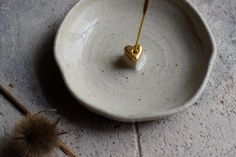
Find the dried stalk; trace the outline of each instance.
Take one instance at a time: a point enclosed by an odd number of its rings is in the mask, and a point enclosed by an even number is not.
[[[33,113],[28,110],[25,106],[24,104],[23,104],[19,101],[5,88],[1,85],[0,86],[0,93],[6,97],[9,102],[23,114],[26,116],[27,115],[33,115]],[[71,148],[64,143],[60,140],[58,140],[58,147],[67,155],[71,157],[77,157],[76,155]]]

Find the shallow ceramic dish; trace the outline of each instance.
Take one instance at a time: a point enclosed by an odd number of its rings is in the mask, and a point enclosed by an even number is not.
[[[73,7],[64,20],[57,34],[54,52],[56,60],[60,68],[67,86],[75,98],[90,110],[99,114],[115,120],[128,122],[135,121],[144,121],[157,119],[161,117],[173,114],[183,110],[193,104],[202,92],[206,84],[215,56],[215,45],[211,33],[203,20],[196,10],[186,0],[152,0],[145,23],[140,43],[144,46],[145,64],[140,71],[136,71],[127,67],[121,59],[123,52],[123,48],[127,45],[134,44],[140,20],[141,21],[143,0],[80,0],[80,2]]]

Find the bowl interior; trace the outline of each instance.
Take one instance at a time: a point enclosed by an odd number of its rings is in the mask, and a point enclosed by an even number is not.
[[[140,44],[144,47],[145,63],[144,67],[139,71],[135,71],[127,67],[120,57],[123,55],[123,48],[127,45],[134,44],[142,14],[142,10],[143,0],[81,0],[70,12],[62,24],[57,36],[55,48],[55,53],[56,59],[61,69],[67,85],[74,96],[87,107],[98,113],[117,120],[123,120],[128,121],[152,119],[168,114],[184,105],[193,98],[200,88],[204,81],[208,68],[213,49],[208,32],[200,18],[191,7],[181,0],[173,3],[171,0],[152,0],[144,25],[144,29],[141,36]]]

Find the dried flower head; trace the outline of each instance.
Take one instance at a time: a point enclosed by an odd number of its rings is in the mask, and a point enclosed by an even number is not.
[[[13,147],[18,154],[23,157],[41,157],[45,155],[50,153],[57,145],[58,141],[59,132],[56,127],[56,123],[53,123],[44,117],[38,114],[31,114],[26,116],[21,120],[19,122],[16,126],[13,132],[12,142],[13,146]]]

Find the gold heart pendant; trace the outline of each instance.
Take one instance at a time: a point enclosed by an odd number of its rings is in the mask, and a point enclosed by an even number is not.
[[[140,58],[143,51],[143,50],[142,46],[138,45],[137,46],[137,50],[135,46],[132,46],[128,45],[127,47],[126,45],[124,52],[126,56],[130,59],[135,62],[137,62],[139,58]]]

